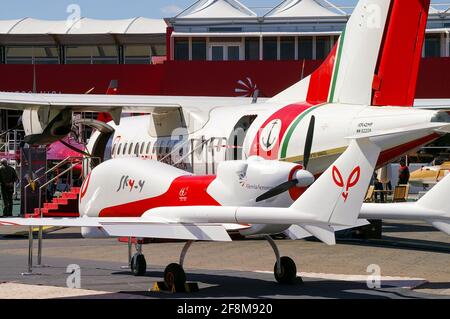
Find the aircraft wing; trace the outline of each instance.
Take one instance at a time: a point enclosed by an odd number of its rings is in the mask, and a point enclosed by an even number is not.
[[[120,110],[125,113],[155,113],[165,112],[180,108],[192,107],[201,109],[207,107],[235,106],[236,105],[251,104],[252,98],[216,97],[194,97],[172,96],[155,96],[133,95],[101,95],[79,94],[40,94],[0,92],[0,109],[15,110],[23,110],[29,108],[49,107],[55,109],[70,109],[76,112],[108,112]]]
[[[450,99],[416,99],[414,102],[414,107],[417,108],[435,110],[446,110],[450,111]]]
[[[193,240],[206,241],[232,241],[226,229],[239,227],[226,224],[198,223],[184,223],[172,222],[166,219],[154,218],[129,217],[117,218],[99,218],[11,218],[0,220],[0,226],[28,226],[32,227],[45,226],[72,227],[101,227],[110,237],[138,237],[168,239]]]

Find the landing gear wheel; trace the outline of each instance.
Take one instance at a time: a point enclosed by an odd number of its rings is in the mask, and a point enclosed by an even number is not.
[[[171,263],[165,268],[164,275],[164,279],[166,286],[170,289],[168,290],[182,291],[184,290],[184,286],[186,282],[186,276],[185,272],[183,268],[180,264],[175,263]]]
[[[281,268],[281,270],[279,274],[277,271],[277,263],[275,263],[274,270],[275,279],[276,279],[278,283],[283,284],[292,284],[296,282],[297,275],[297,271],[295,263],[290,257],[284,256],[280,258]]]
[[[134,276],[142,276],[146,273],[146,269],[147,265],[146,262],[145,257],[143,254],[137,253],[132,257],[131,264],[131,270]]]

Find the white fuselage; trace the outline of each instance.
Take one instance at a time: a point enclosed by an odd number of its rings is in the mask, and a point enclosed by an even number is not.
[[[314,115],[316,119],[311,160],[309,170],[315,174],[320,174],[345,150],[349,143],[348,136],[413,126],[440,120],[445,121],[442,114],[435,111],[422,110],[402,107],[380,107],[334,104],[324,104],[316,106],[304,106],[304,104],[282,106],[271,103],[260,103],[236,107],[222,107],[205,109],[201,112],[184,110],[182,120],[170,116],[157,118],[153,115],[129,117],[123,118],[119,126],[110,123],[115,129],[111,150],[111,158],[136,157],[161,161],[198,174],[215,174],[218,163],[223,161],[245,159],[255,154],[267,159],[275,159],[298,163],[302,162],[304,145],[310,117]],[[430,128],[430,132],[411,133],[408,137],[402,136],[385,138],[382,151],[387,153],[381,156],[379,167],[422,145],[426,144],[439,137]]]

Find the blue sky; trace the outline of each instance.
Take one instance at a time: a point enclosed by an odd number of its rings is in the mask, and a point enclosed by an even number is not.
[[[186,8],[196,0],[0,0],[0,20],[28,17],[56,20],[65,20],[69,14],[66,12],[69,4],[78,4],[81,9],[81,16],[86,17],[102,19],[112,19],[127,18],[141,16],[152,18],[170,17],[175,15],[180,10]],[[281,2],[281,0],[241,0],[242,3],[250,7],[273,7]],[[333,3],[344,6],[353,6],[357,0],[329,0]],[[432,0],[433,3],[448,3],[448,0]]]

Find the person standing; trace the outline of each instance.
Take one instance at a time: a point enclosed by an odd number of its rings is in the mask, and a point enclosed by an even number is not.
[[[385,195],[383,191],[383,184],[379,181],[377,172],[376,170],[373,174],[372,178],[375,192],[374,191],[375,202],[379,202],[384,203],[385,201]],[[378,198],[380,198],[380,201],[378,201]]]
[[[400,162],[399,175],[398,181],[398,185],[407,185],[409,181],[410,175],[409,169],[407,165],[406,164],[405,160],[401,160]]]
[[[9,165],[7,159],[2,159],[0,162],[0,182],[1,192],[4,204],[3,217],[7,217],[12,216],[13,204],[13,198],[15,182],[18,180],[17,174],[14,168]]]

